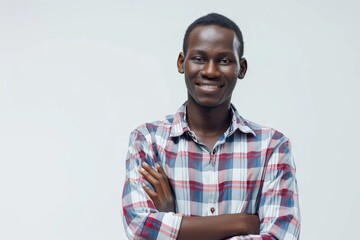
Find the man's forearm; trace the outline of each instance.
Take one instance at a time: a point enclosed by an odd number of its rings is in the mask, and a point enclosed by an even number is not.
[[[197,217],[183,217],[177,239],[179,240],[196,239],[200,240],[203,239],[209,240],[213,239],[216,240],[234,236],[239,235],[258,234],[260,230],[260,224],[259,219],[257,215],[239,214],[226,214],[222,215],[215,216]]]
[[[177,239],[217,239],[215,240],[240,235],[257,234],[260,230],[260,223],[258,215],[240,214],[223,214],[225,215],[198,217],[183,217],[180,227]],[[174,199],[167,176],[159,164],[155,164],[156,170],[149,166],[147,163],[143,162],[142,167],[139,171],[144,178],[154,187],[154,191],[148,187],[144,187],[145,192],[149,195],[157,209],[166,212],[174,208]],[[170,208],[166,206],[172,206]]]

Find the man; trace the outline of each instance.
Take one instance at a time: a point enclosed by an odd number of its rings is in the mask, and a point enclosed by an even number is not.
[[[276,130],[258,125],[241,117],[231,102],[231,97],[237,81],[244,78],[247,68],[247,62],[243,55],[243,40],[241,32],[237,25],[229,19],[221,15],[212,13],[198,19],[189,26],[185,34],[183,45],[183,52],[179,54],[177,64],[179,73],[184,74],[188,95],[188,99],[175,114],[167,117],[163,120],[145,124],[139,127],[131,133],[126,166],[127,172],[123,195],[123,206],[125,230],[129,239],[225,239],[298,239],[300,230],[300,217],[294,164],[290,150],[289,140],[282,134]]]

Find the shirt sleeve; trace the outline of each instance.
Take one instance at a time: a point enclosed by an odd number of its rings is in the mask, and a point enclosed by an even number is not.
[[[233,240],[238,239],[245,240],[276,240],[274,239],[288,240],[299,239],[300,231],[300,215],[298,197],[298,189],[295,174],[295,166],[291,151],[290,141],[283,136],[275,147],[270,146],[268,153],[268,162],[266,167],[264,170],[263,185],[260,197],[259,208],[258,212],[261,223],[260,230],[260,235],[235,236],[229,239]]]
[[[122,202],[123,210],[123,222],[128,239],[176,239],[178,234],[182,218],[180,214],[160,212],[156,209],[151,199],[142,188],[146,181],[139,172],[142,162],[146,161],[150,166],[154,166],[156,153],[154,155],[153,146],[139,131],[136,130],[131,133],[130,138],[128,152],[126,162],[126,177],[123,192]]]

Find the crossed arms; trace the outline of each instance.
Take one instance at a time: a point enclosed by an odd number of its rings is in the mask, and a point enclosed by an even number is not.
[[[179,240],[186,239],[210,240],[213,239],[215,240],[240,235],[259,234],[260,228],[260,222],[257,215],[241,214],[223,214],[223,215],[200,217],[183,217],[177,239]],[[161,212],[175,212],[174,196],[166,174],[158,163],[155,164],[157,171],[150,167],[147,163],[143,162],[139,172],[149,183],[153,186],[154,190],[147,186],[142,187],[151,198],[157,210]]]
[[[123,206],[125,230],[129,239],[222,239],[226,238],[237,239],[298,239],[300,228],[300,218],[298,209],[297,188],[294,174],[295,170],[291,156],[287,150],[289,144],[286,140],[274,147],[271,155],[261,191],[259,204],[254,215],[241,213],[233,210],[226,214],[221,214],[213,216],[191,216],[191,212],[184,213],[178,210],[174,203],[179,204],[173,191],[163,168],[156,165],[158,161],[153,145],[139,132],[134,132],[131,138],[126,166],[126,179],[123,194]]]

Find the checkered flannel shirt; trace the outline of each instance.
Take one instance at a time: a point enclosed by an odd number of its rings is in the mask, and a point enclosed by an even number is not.
[[[246,120],[239,115],[235,107],[231,105],[232,119],[230,127],[219,139],[211,150],[201,143],[190,129],[186,120],[186,102],[175,114],[168,116],[163,120],[145,124],[137,128],[131,133],[126,163],[126,178],[123,193],[123,219],[126,233],[129,239],[176,239],[183,216],[208,216],[235,213],[258,214],[261,222],[260,229],[260,235],[235,236],[230,239],[298,239],[300,232],[300,215],[298,201],[298,192],[295,174],[295,166],[291,152],[289,140],[281,133],[271,128],[264,127]],[[150,186],[138,171],[143,161],[152,166],[157,162],[162,166],[168,177],[174,193],[176,212],[159,212],[150,198],[143,189],[144,184]]]

